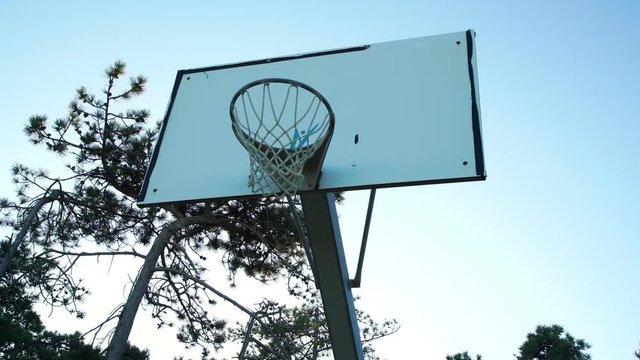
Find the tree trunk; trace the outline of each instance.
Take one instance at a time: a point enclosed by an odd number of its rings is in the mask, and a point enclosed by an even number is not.
[[[155,240],[146,256],[143,264],[132,289],[129,294],[127,301],[124,305],[121,313],[113,336],[107,351],[107,360],[121,360],[123,356],[130,333],[140,304],[147,289],[159,258],[174,233],[187,226],[199,223],[214,223],[216,219],[206,216],[187,217],[181,218],[173,222],[163,229]]]
[[[11,244],[7,254],[4,258],[0,260],[0,279],[2,279],[7,271],[10,262],[13,258],[17,252],[25,237],[27,232],[31,226],[34,219],[39,210],[47,203],[54,200],[46,195],[39,199],[35,205],[31,208],[27,217],[21,226],[19,233]]]

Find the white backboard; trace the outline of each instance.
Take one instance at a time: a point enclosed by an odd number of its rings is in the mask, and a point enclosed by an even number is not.
[[[213,199],[258,196],[248,186],[249,156],[232,131],[229,109],[231,99],[240,88],[253,81],[266,78],[284,78],[298,81],[313,87],[327,99],[335,115],[335,130],[322,169],[318,190],[327,191],[386,187],[462,181],[484,180],[486,176],[482,148],[480,110],[474,39],[476,34],[470,30],[461,32],[306,54],[180,71],[177,75],[170,102],[139,199],[139,205],[200,201]]]

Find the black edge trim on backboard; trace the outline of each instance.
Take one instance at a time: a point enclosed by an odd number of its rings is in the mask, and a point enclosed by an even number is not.
[[[468,67],[471,90],[472,112],[472,128],[474,139],[475,158],[476,170],[477,175],[484,176],[485,172],[484,158],[481,135],[480,114],[479,116],[478,101],[476,91],[476,81],[474,73],[473,59],[474,53],[474,39],[475,33],[471,30],[467,30],[466,35],[468,62]]]
[[[171,95],[169,104],[163,120],[160,132],[158,136],[150,162],[146,172],[144,179],[137,201],[139,202],[144,201],[150,179],[151,174],[155,166],[165,130],[166,130],[168,121],[181,81],[184,71],[180,69],[177,73]]]
[[[340,49],[295,55],[272,58],[237,63],[201,68],[182,70],[184,74],[189,74],[201,72],[220,70],[224,69],[247,66],[269,63],[272,63],[314,57],[360,51],[368,49],[371,45],[362,45],[364,46],[359,46]]]
[[[188,74],[232,68],[292,60],[344,53],[351,52],[362,51],[368,49],[371,45],[365,45],[353,47],[303,54],[299,55],[295,55],[266,59],[216,66],[183,70],[179,70],[176,77],[170,100],[154,150],[137,200],[139,202],[144,201],[146,196],[151,175],[155,166],[164,134],[179,87],[183,76]]]
[[[401,187],[425,185],[446,184],[463,182],[482,181],[486,180],[486,176],[480,174],[479,176],[455,178],[421,181],[403,182],[384,184],[369,185],[333,188],[302,191],[298,192],[299,193],[309,192],[313,191],[326,192],[353,191],[371,189],[378,189],[396,187]],[[144,204],[144,203],[137,205],[141,207],[148,207],[169,204],[192,204],[215,200],[240,200],[265,197],[261,194],[250,195],[234,196],[219,198],[211,198],[189,199],[181,201],[173,201]]]

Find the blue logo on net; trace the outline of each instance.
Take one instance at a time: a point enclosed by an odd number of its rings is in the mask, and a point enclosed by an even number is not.
[[[296,150],[306,146],[309,141],[309,137],[315,133],[316,133],[319,126],[319,124],[315,124],[308,132],[302,129],[299,133],[297,128],[293,136],[292,142],[288,150]]]

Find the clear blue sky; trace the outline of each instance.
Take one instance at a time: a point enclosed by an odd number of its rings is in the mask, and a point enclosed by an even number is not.
[[[9,167],[15,161],[46,166],[56,159],[28,145],[21,129],[29,115],[39,113],[62,117],[78,85],[101,90],[103,69],[118,58],[128,62],[130,75],[142,73],[149,77],[149,91],[137,104],[149,108],[158,120],[164,114],[176,70],[471,29],[476,29],[481,105],[488,177],[487,182],[416,187],[379,191],[364,271],[361,306],[378,317],[396,317],[402,325],[401,332],[377,344],[381,355],[389,359],[443,359],[445,354],[468,350],[492,360],[509,359],[536,324],[562,324],[571,334],[591,342],[593,359],[630,359],[640,345],[640,185],[640,147],[637,140],[640,129],[640,71],[637,64],[640,54],[640,1],[448,1],[445,5],[423,1],[269,1],[222,2],[204,1],[155,1],[63,2],[2,0],[0,6],[0,119],[1,123],[0,194],[10,195]],[[340,212],[350,262],[356,258],[367,194],[352,194]],[[142,331],[135,343],[157,349],[149,332]],[[169,359],[158,349],[153,359]]]

